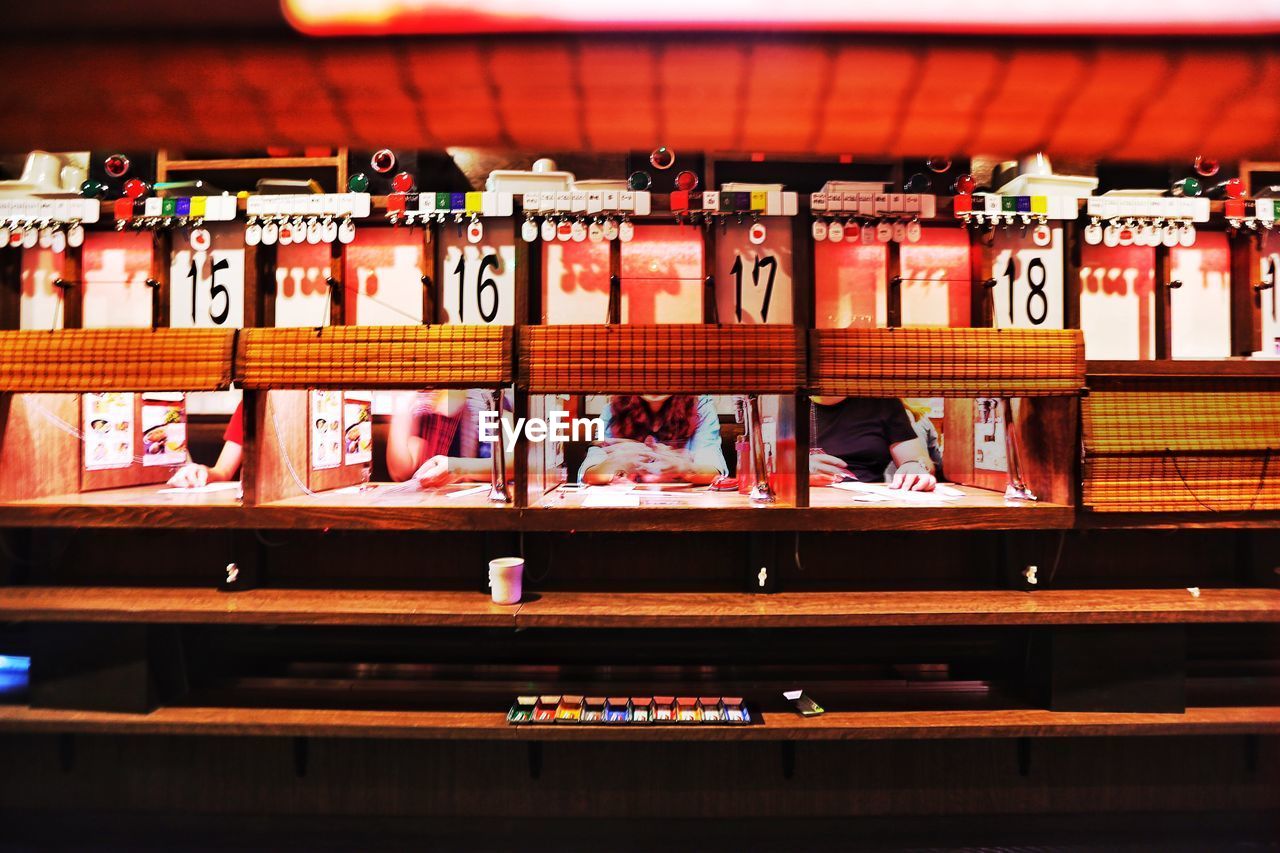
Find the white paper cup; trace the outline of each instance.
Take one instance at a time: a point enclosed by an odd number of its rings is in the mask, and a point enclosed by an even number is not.
[[[508,605],[519,603],[522,595],[522,575],[525,562],[523,558],[510,557],[491,560],[489,564],[489,582],[493,603]]]

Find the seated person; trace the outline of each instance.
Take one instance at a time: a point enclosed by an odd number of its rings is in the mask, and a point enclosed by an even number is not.
[[[884,483],[886,467],[892,462],[898,466],[889,485],[893,488],[930,492],[936,485],[934,466],[901,401],[894,398],[813,397],[815,420],[814,452],[809,459],[811,485],[831,485],[849,479],[870,483]]]
[[[930,460],[933,464],[935,478],[939,481],[946,479],[942,473],[943,459],[937,430],[929,416],[932,407],[922,402],[903,399],[903,404],[912,421],[913,428],[926,449]],[[896,474],[897,464],[891,461],[886,469],[884,478],[886,482],[891,482]]]
[[[580,481],[601,486],[622,478],[646,483],[679,482],[704,485],[728,473],[721,445],[719,420],[713,400],[709,395],[623,395],[610,397],[601,414],[605,441],[590,448],[580,470]]]
[[[395,404],[388,436],[387,463],[390,476],[397,481],[415,480],[423,488],[437,487],[460,481],[488,482],[492,471],[492,446],[479,441],[479,415],[490,408],[488,392],[481,390],[439,390],[427,392],[412,392],[400,395]],[[513,459],[507,458],[508,477],[513,469]]]
[[[211,483],[232,481],[238,475],[243,456],[244,431],[243,422],[243,402],[237,406],[223,435],[224,444],[214,467],[189,462],[174,473],[168,482],[171,487],[199,488]]]

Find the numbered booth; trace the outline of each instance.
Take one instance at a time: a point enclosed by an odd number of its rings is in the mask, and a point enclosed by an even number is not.
[[[1079,398],[1085,384],[1083,348],[1079,331],[917,328],[863,329],[814,329],[810,334],[809,389],[815,404],[811,454],[832,452],[825,444],[839,440],[844,423],[824,424],[831,416],[822,412],[839,401],[853,401],[860,412],[878,400],[901,406],[904,399],[945,399],[948,405],[939,430],[939,454],[930,453],[942,473],[935,491],[906,492],[872,482],[811,482],[809,505],[826,509],[897,509],[925,505],[974,513],[989,522],[1041,527],[1071,526],[1074,502]],[[920,408],[913,413],[917,423],[935,414]]]
[[[679,377],[681,392],[662,394],[671,354],[645,348],[667,339],[678,347],[708,347],[708,357],[720,358],[721,335],[750,334],[730,331],[734,326],[784,326],[789,337],[796,312],[795,263],[797,196],[780,185],[729,184],[699,193],[690,171],[678,176],[676,191],[663,196],[636,189],[636,180],[576,182],[565,172],[556,191],[526,192],[522,197],[525,221],[520,234],[541,257],[538,319],[543,327],[524,330],[522,351],[536,359],[528,375],[539,377],[530,398],[530,415],[562,412],[570,424],[590,422],[605,433],[531,445],[529,496],[530,506],[604,506],[624,489],[635,493],[617,497],[617,506],[737,505],[731,493],[747,496],[753,489],[751,427],[758,426],[761,470],[788,479],[780,501],[795,505],[790,446],[794,438],[795,382],[772,382],[789,393],[762,393],[748,401],[751,384],[736,387],[715,372],[724,365],[707,365],[709,373]],[[648,387],[635,375],[604,374],[575,376],[570,386],[561,385],[550,364],[592,357],[595,346],[624,347],[617,356],[639,373],[652,363],[656,382]],[[628,435],[640,440],[643,431],[661,455],[671,449],[672,471],[618,472],[619,482],[607,486],[599,480],[625,448]],[[778,346],[772,332],[761,333],[761,347]],[[759,492],[757,502],[771,502],[778,496]],[[676,476],[675,467],[698,469]]]
[[[535,509],[726,509],[797,505],[799,481],[796,468],[794,400],[804,381],[802,331],[790,325],[537,325],[521,330],[520,385],[530,396],[530,413],[560,432],[561,439],[528,443],[528,504]],[[572,417],[569,403],[574,398],[600,400],[600,414]],[[740,424],[720,414],[720,399],[737,408]]]
[[[1078,265],[1079,325],[1083,331],[1089,360],[1145,360],[1171,358],[1223,358],[1233,354],[1232,264],[1229,240],[1220,222],[1210,222],[1211,203],[1205,198],[1165,198],[1125,191],[1116,191],[1087,199],[1087,223],[1081,228]]]
[[[4,396],[0,408],[0,497],[7,506],[104,508],[127,514],[128,509],[166,507],[178,513],[239,506],[241,485],[234,480],[207,484],[206,488],[177,488],[165,483],[189,462],[192,433],[187,404],[191,392],[219,392],[230,388],[233,332],[220,329],[144,329],[29,331],[0,331],[0,389]]]
[[[500,418],[502,390],[512,385],[512,329],[500,326],[337,326],[303,329],[245,329],[238,338],[235,381],[244,389],[249,461],[245,490],[254,505],[301,510],[346,507],[367,511],[363,518],[375,524],[378,508],[487,508],[513,505],[512,467],[497,444],[491,454],[481,457],[477,447],[486,412]],[[437,448],[428,457],[445,456],[434,475],[409,469],[399,482],[383,482],[373,476],[376,461],[395,469],[393,455],[418,442]],[[405,400],[404,408],[397,410],[382,442],[374,441],[375,394],[394,394]],[[469,435],[472,455],[458,454],[449,448]],[[348,516],[347,523],[357,523],[362,517]]]
[[[874,328],[905,326],[970,326],[970,237],[954,221],[940,217],[937,198],[931,194],[886,192],[886,183],[829,182],[822,191],[808,196],[811,219],[814,327],[821,329]]]

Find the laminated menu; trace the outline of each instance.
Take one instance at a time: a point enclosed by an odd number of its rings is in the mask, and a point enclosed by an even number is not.
[[[83,414],[84,465],[86,470],[100,470],[129,467],[134,459],[134,393],[85,393],[82,398]]]

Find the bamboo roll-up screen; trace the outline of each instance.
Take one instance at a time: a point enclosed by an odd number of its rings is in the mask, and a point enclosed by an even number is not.
[[[236,383],[247,389],[463,388],[496,387],[513,382],[511,327],[495,326],[439,325],[435,326],[337,326],[318,328],[254,328],[241,331],[236,356]]]
[[[520,374],[522,383],[533,393],[794,393],[804,381],[804,359],[801,330],[791,326],[673,324],[669,325],[567,325],[528,327],[521,330]]]
[[[1085,398],[1082,409],[1084,456],[1083,504],[1097,511],[1135,512],[1150,511],[1239,511],[1280,509],[1280,391],[1199,392],[1168,390],[1095,391]]]
[[[0,332],[0,392],[201,391],[226,389],[231,385],[234,330],[161,328],[157,329],[24,330]]]
[[[815,395],[877,397],[1006,397],[1067,396],[1079,394],[1085,383],[1085,365],[1082,334],[1077,330],[1047,330],[919,327],[899,328],[818,329],[810,332],[809,388]]]

